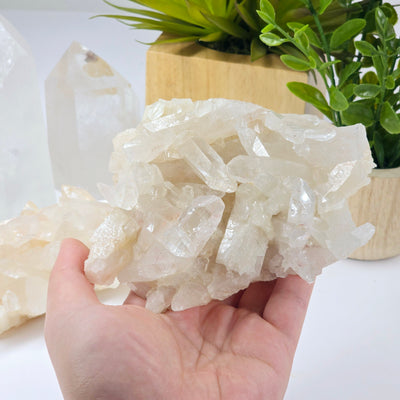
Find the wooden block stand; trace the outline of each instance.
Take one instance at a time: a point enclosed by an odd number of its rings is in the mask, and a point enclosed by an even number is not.
[[[305,113],[305,103],[292,94],[286,87],[286,83],[291,81],[308,82],[308,77],[306,73],[293,71],[284,66],[277,55],[268,55],[254,62],[250,61],[250,56],[222,53],[202,46],[195,43],[180,43],[178,44],[156,44],[151,46],[147,53],[146,80],[146,104],[150,104],[161,98],[167,100],[174,98],[190,98],[194,100],[202,100],[210,98],[223,98],[247,101],[257,104],[280,113]]]
[[[368,186],[364,187],[348,200],[351,213],[355,222],[358,226],[364,223],[369,222],[375,226],[376,230],[375,234],[367,244],[354,252],[350,257],[362,260],[377,260],[392,257],[400,254],[400,168],[393,169],[376,169],[371,172],[371,182]]]

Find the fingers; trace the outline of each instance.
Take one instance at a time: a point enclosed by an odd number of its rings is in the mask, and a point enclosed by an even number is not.
[[[262,316],[267,302],[274,288],[276,281],[262,282],[256,282],[251,284],[243,293],[238,304],[238,308],[244,308],[248,310],[256,313]]]
[[[270,297],[264,309],[263,318],[285,334],[294,345],[296,347],[299,338],[309,302],[311,296],[313,285],[308,283],[299,277],[294,275],[290,275],[285,278],[278,278]]]
[[[98,304],[99,302],[94,291],[94,287],[87,279],[83,272],[84,262],[88,255],[88,248],[76,239],[65,239],[62,243],[59,253],[50,277],[48,291],[47,313],[49,317],[54,313],[58,313],[66,309],[70,311],[77,307],[83,307],[81,305]]]

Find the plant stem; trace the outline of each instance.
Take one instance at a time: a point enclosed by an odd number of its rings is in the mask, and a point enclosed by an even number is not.
[[[331,56],[330,47],[329,45],[318,15],[311,1],[312,0],[307,0],[307,6],[309,10],[313,16],[317,29],[319,33],[323,48],[325,54],[328,62],[332,61]],[[332,87],[336,87],[335,73],[332,65],[328,67],[328,72]],[[341,116],[339,111],[332,110],[333,114],[334,122],[336,126],[342,126]],[[329,86],[324,78],[325,85],[327,90],[329,90]]]

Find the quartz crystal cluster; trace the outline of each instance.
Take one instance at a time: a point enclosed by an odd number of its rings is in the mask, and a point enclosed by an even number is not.
[[[0,333],[14,326],[21,324],[25,320],[45,313],[48,278],[58,253],[61,240],[67,237],[75,237],[88,245],[95,230],[110,213],[112,208],[108,205],[97,201],[84,190],[70,187],[64,187],[58,204],[41,209],[37,208],[33,203],[28,203],[19,217],[0,224]]]
[[[135,129],[126,130],[115,137],[110,167],[115,183],[98,185],[107,202],[98,201],[82,189],[64,186],[58,204],[41,209],[29,202],[19,217],[0,223],[0,333],[44,312],[48,279],[62,239],[75,236],[91,249],[84,271],[94,284],[109,285],[117,278],[145,299],[147,309],[160,312],[168,308],[179,310],[208,303],[211,299],[223,299],[254,282],[295,274],[311,282],[323,267],[350,254],[369,240],[375,230],[369,223],[357,228],[351,218],[346,199],[369,181],[368,175],[373,165],[364,128],[360,125],[338,128],[311,115],[281,115],[249,103],[219,99],[195,102],[184,100],[160,101],[146,108],[144,118]]]
[[[90,238],[91,251],[84,267],[87,275],[93,283],[110,284],[116,276],[146,300],[146,307],[159,313],[169,307],[179,310],[206,303],[213,299],[223,299],[254,282],[295,274],[311,282],[324,266],[345,257],[367,242],[375,230],[369,223],[356,228],[347,207],[347,198],[368,182],[373,164],[364,128],[360,125],[338,128],[311,115],[280,115],[252,104],[219,99],[195,102],[184,100],[160,101],[146,108],[144,119],[136,128],[125,131],[115,137],[110,169],[114,176],[114,185],[100,185],[101,192],[112,208]]]

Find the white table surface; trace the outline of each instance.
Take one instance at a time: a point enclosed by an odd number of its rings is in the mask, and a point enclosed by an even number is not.
[[[285,400],[400,400],[400,256],[379,262],[341,261],[327,268],[317,280],[295,359],[290,381]],[[126,27],[113,21],[103,19],[87,20],[93,14],[72,12],[27,11],[2,10],[0,5],[0,12],[23,34],[30,45],[37,62],[39,79],[42,86],[47,75],[73,40],[81,42],[106,60],[131,82],[144,108],[145,78],[145,57],[146,47],[134,40],[153,41],[157,33],[131,31]],[[45,346],[43,336],[44,317],[40,317],[0,337],[0,400],[57,400],[62,398]]]

